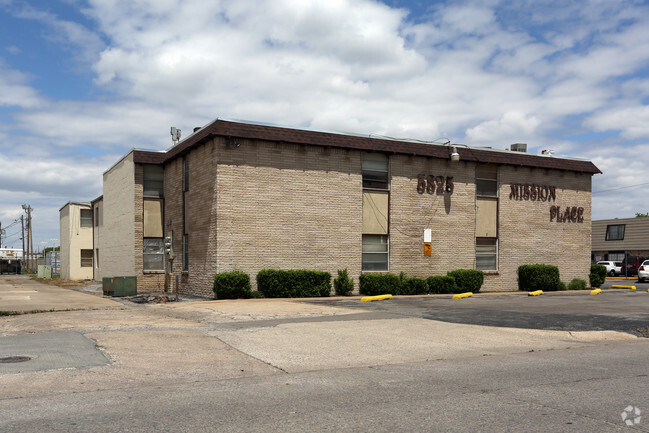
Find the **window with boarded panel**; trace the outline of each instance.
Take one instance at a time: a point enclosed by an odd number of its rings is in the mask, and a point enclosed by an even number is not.
[[[493,199],[478,198],[476,201],[476,237],[497,237],[497,225],[498,201]]]
[[[370,191],[363,191],[363,234],[388,234],[388,224],[389,194],[386,192]]]
[[[162,201],[160,200],[144,200],[144,237],[154,238],[163,236]]]

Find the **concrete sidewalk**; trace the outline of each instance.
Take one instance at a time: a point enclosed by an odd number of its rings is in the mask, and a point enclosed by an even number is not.
[[[48,284],[34,280],[26,275],[0,275],[0,312],[16,313],[46,311],[86,310],[95,309],[121,308],[122,304],[112,300]]]

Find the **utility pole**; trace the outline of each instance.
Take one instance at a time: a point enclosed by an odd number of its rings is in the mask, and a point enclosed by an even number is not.
[[[22,205],[23,210],[27,213],[27,245],[28,253],[27,264],[28,272],[31,272],[33,263],[32,264],[33,244],[32,219],[31,216],[32,209],[30,205]]]
[[[21,269],[25,269],[26,268],[26,264],[25,259],[26,259],[25,254],[25,240],[24,219],[24,215],[21,215],[21,225],[22,233],[21,237],[22,243],[22,265]]]

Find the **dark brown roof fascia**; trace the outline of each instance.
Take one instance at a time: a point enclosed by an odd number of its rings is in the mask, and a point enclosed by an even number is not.
[[[163,164],[167,158],[166,152],[161,152],[138,150],[133,150],[133,159],[134,163],[147,164]]]
[[[392,153],[450,159],[451,148],[447,146],[409,141],[403,141],[317,131],[305,130],[258,124],[229,121],[217,119],[163,154],[153,153],[155,155],[163,155],[163,162],[176,158],[215,136],[262,140],[368,151]],[[529,154],[523,152],[486,150],[456,145],[461,161],[498,164],[579,172],[595,174],[602,172],[590,161],[567,159]]]

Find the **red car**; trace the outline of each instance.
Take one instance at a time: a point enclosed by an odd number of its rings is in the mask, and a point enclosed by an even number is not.
[[[629,276],[636,275],[638,271],[638,267],[642,265],[642,263],[648,258],[637,256],[629,256],[622,261],[621,275],[627,275]]]

